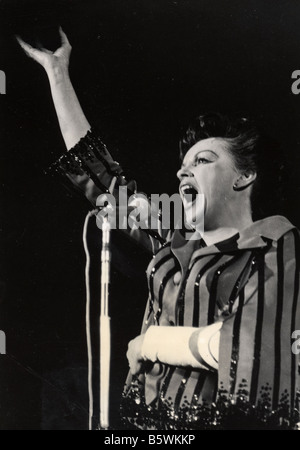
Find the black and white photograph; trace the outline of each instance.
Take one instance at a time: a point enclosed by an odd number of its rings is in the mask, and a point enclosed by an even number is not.
[[[148,444],[195,444],[201,430],[300,430],[300,421],[300,87],[300,3],[293,0],[0,0],[0,115],[1,119],[0,240],[0,430],[86,430],[103,432],[102,443],[141,446]]]

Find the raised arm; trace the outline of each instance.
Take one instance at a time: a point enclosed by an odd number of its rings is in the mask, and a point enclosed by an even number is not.
[[[60,26],[59,31],[61,38],[61,46],[54,52],[44,48],[34,48],[25,42],[17,35],[17,40],[27,55],[41,65],[46,71],[49,81],[53,100],[60,127],[67,149],[71,149],[81,138],[85,136],[87,132],[91,127],[83,112],[71,82],[69,75],[69,61],[72,48],[66,35]]]
[[[69,62],[71,51],[71,46],[65,33],[60,27],[61,46],[54,52],[44,48],[34,48],[17,36],[17,40],[27,55],[41,65],[46,71],[50,84],[52,96],[60,127],[68,152],[64,153],[50,168],[48,172],[62,176],[64,181],[71,182],[75,189],[85,195],[93,206],[103,206],[105,202],[102,197],[98,200],[101,194],[113,194],[116,199],[116,206],[115,210],[118,214],[120,187],[126,187],[129,205],[131,205],[131,196],[136,193],[136,185],[134,181],[128,182],[119,164],[113,158],[97,133],[87,120],[83,112],[69,77]],[[162,231],[154,229],[143,230],[133,227],[125,226],[123,231],[153,254],[167,240],[168,230]],[[101,222],[102,212],[98,213],[97,219]]]

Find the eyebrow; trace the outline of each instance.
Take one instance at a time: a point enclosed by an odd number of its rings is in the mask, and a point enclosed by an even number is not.
[[[193,159],[199,155],[200,154],[205,152],[209,152],[213,154],[218,158],[219,158],[219,155],[212,150],[210,149],[202,149],[204,150],[199,150],[198,153],[197,151],[193,157]],[[182,166],[184,166],[185,165],[183,161]]]

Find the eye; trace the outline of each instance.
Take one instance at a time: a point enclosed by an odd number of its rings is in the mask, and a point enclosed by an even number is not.
[[[210,161],[208,159],[201,157],[196,157],[193,163],[193,166],[196,166],[200,164],[208,164]]]

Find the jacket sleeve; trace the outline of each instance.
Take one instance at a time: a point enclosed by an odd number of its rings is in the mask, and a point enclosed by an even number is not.
[[[135,181],[128,182],[119,163],[115,161],[108,151],[106,146],[102,141],[96,131],[92,128],[74,147],[64,154],[55,162],[50,167],[46,172],[53,176],[59,176],[68,185],[86,197],[94,209],[101,194],[113,194],[116,202],[116,215],[120,214],[120,197],[119,199],[120,186],[126,192],[127,200],[138,194]],[[139,227],[129,226],[127,221],[127,225],[121,230],[141,245],[148,251],[154,254],[167,239],[169,230],[165,230],[161,231],[159,226],[154,229],[150,227]],[[134,208],[129,208],[126,214],[130,214]],[[147,197],[143,193],[143,198],[146,198],[149,204]],[[149,211],[151,211],[150,204],[149,205]],[[160,223],[158,219],[156,223]]]
[[[294,228],[282,236],[278,241],[274,241],[267,251],[258,250],[255,259],[255,268],[247,283],[240,293],[235,305],[233,313],[224,321],[221,331],[219,355],[219,391],[233,402],[245,401],[251,407],[258,406],[263,414],[272,412],[274,418],[278,414],[290,421],[299,421],[300,379],[300,360],[299,356],[300,348],[294,342],[297,337],[294,330],[300,330],[300,301],[299,292],[300,240],[298,230]]]

